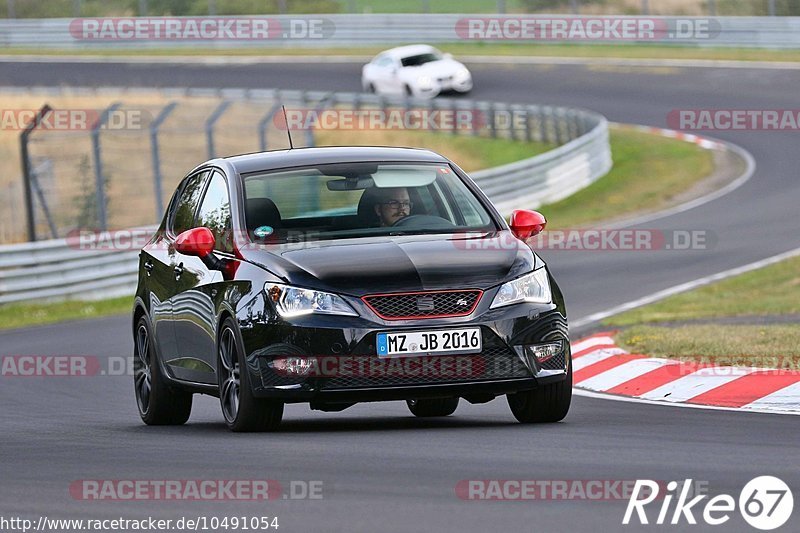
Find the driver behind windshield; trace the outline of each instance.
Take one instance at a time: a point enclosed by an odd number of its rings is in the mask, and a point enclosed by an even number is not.
[[[401,219],[406,217],[410,214],[413,204],[410,200],[409,193],[405,187],[377,189],[376,198],[374,208],[382,227],[387,227],[392,226]]]

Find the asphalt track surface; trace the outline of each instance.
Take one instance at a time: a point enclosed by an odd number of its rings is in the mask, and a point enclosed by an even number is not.
[[[462,403],[455,416],[435,421],[413,419],[402,403],[362,404],[341,413],[313,413],[305,406],[288,406],[280,432],[266,435],[235,435],[226,433],[216,399],[197,396],[189,424],[178,428],[146,428],[138,420],[129,376],[78,378],[1,378],[0,495],[3,516],[79,518],[214,516],[279,516],[282,531],[653,531],[753,531],[735,511],[726,525],[621,526],[626,501],[462,501],[454,491],[459,480],[488,479],[587,480],[695,480],[708,483],[709,494],[738,494],[746,482],[759,475],[781,476],[800,497],[800,421],[797,417],[655,406],[577,397],[564,423],[529,428],[515,423],[503,398],[478,407]],[[645,228],[707,230],[716,244],[709,250],[634,252],[543,252],[565,292],[571,318],[579,318],[681,283],[761,259],[800,246],[797,218],[800,196],[798,132],[714,132],[750,151],[758,164],[754,177],[732,193],[693,210],[644,224]],[[597,110],[613,121],[665,126],[668,111],[679,108],[779,109],[796,107],[800,72],[745,69],[474,65],[475,99],[571,105]],[[295,88],[353,91],[360,89],[358,64],[211,66],[0,63],[0,83],[7,85],[76,85]],[[292,480],[322,480],[324,499],[268,502],[80,501],[70,496],[69,483],[83,479],[273,479],[286,486]],[[133,353],[127,316],[0,333],[0,354],[71,354],[117,356]],[[800,514],[796,509],[784,531],[798,531]],[[648,515],[653,521],[659,509],[654,506]]]

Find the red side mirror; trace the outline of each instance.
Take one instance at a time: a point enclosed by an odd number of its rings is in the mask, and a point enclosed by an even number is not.
[[[175,249],[181,254],[203,258],[209,255],[215,248],[215,239],[213,233],[207,228],[203,227],[199,227],[182,232],[176,239],[175,244]]]
[[[510,220],[510,228],[512,232],[518,239],[525,240],[540,233],[545,229],[547,222],[546,218],[540,212],[529,210],[514,210],[511,215]]]

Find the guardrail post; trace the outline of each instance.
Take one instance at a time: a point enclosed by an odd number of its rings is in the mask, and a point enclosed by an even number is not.
[[[150,126],[150,131],[151,153],[153,173],[155,200],[155,211],[157,219],[160,219],[163,215],[164,204],[163,199],[162,174],[160,164],[160,157],[158,139],[158,132],[160,127],[177,105],[177,102],[173,101],[166,105],[159,113]]]
[[[528,107],[521,110],[524,116],[525,126],[525,138],[526,142],[532,142],[532,133],[530,121],[530,115]]]
[[[117,102],[112,104],[103,111],[100,117],[91,130],[92,145],[94,161],[96,194],[97,214],[99,229],[104,231],[107,230],[107,210],[105,192],[105,179],[103,173],[102,157],[100,145],[100,131],[103,125],[107,122],[109,115],[121,106],[121,103]]]
[[[493,102],[491,102],[488,107],[488,114],[490,130],[490,134],[491,138],[497,138],[496,115],[496,104]]]
[[[219,104],[206,121],[205,126],[207,141],[207,148],[208,158],[211,159],[215,158],[214,134],[213,129],[215,124],[232,102],[227,99]]]
[[[548,123],[549,121],[549,107],[545,107],[540,109],[539,117],[540,123],[540,131],[541,141],[547,143],[553,142],[549,133]]]
[[[32,174],[28,146],[28,139],[30,135],[52,109],[49,105],[45,104],[36,114],[33,121],[27,125],[20,135],[20,148],[21,162],[23,173],[23,182],[26,213],[27,235],[30,242],[36,241],[35,215],[33,203],[32,184],[31,185]]]

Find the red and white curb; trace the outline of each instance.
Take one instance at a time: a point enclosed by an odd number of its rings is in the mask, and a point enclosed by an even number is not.
[[[668,138],[672,138],[686,142],[692,143],[706,149],[715,150],[726,150],[725,143],[697,135],[676,130],[643,125],[629,124],[615,124],[615,127],[627,128],[636,131],[657,135]]]
[[[800,414],[800,371],[781,370],[746,367],[717,366],[709,364],[650,357],[646,355],[631,354],[617,346],[610,333],[600,333],[572,343],[573,371],[573,385],[580,389],[640,399],[644,401],[750,410]]]

